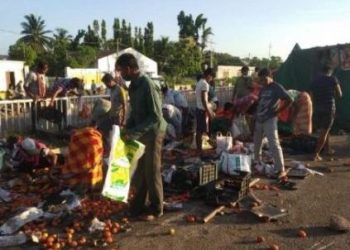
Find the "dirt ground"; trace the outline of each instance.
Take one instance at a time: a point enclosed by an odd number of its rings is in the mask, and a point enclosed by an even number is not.
[[[350,163],[349,150],[345,137],[332,137],[332,144],[337,153],[332,161],[329,157],[322,162],[310,162],[311,168],[323,172],[325,176],[310,176],[303,180],[297,181],[298,191],[281,191],[278,197],[274,191],[256,191],[256,195],[264,202],[279,206],[288,210],[288,215],[276,222],[263,223],[249,212],[228,215],[218,216],[207,224],[196,223],[192,224],[186,223],[183,218],[185,214],[194,214],[203,215],[211,210],[203,204],[197,203],[187,203],[182,212],[167,213],[158,221],[149,223],[139,222],[134,222],[132,231],[118,236],[116,245],[122,249],[236,249],[268,249],[271,244],[278,244],[281,249],[350,249],[350,234],[341,234],[335,233],[328,228],[330,216],[335,213],[350,219],[350,165],[344,166]],[[292,160],[300,160],[307,163],[309,156],[286,156],[287,163]],[[296,237],[299,227],[304,228],[308,235],[305,239]],[[266,243],[256,243],[257,236],[262,236],[266,239]],[[176,232],[174,236],[166,234],[170,228],[174,228]],[[264,179],[260,182],[269,184],[270,180]]]
[[[308,249],[312,250],[331,249],[350,249],[350,233],[344,234],[335,233],[328,228],[330,216],[334,214],[340,215],[350,219],[350,166],[349,147],[344,136],[334,136],[332,140],[332,146],[337,151],[333,159],[327,158],[322,162],[308,162],[310,156],[285,156],[287,164],[292,160],[299,160],[310,164],[312,169],[322,172],[325,176],[310,176],[303,180],[296,180],[298,189],[294,191],[280,191],[278,196],[275,191],[266,190],[254,192],[264,203],[272,204],[288,210],[288,215],[275,222],[265,223],[249,212],[218,216],[206,224],[200,223],[186,223],[183,215],[192,214],[203,216],[212,209],[201,202],[185,202],[183,211],[166,213],[163,217],[157,221],[148,223],[142,222],[131,222],[132,231],[115,235],[115,243],[107,249],[153,249],[182,249],[269,249],[270,245],[277,244],[283,249]],[[304,239],[298,238],[297,233],[302,226],[309,236]],[[12,249],[39,249],[31,244]],[[262,236],[267,240],[263,243],[256,243],[257,236]],[[262,179],[259,183],[271,183],[269,179]],[[168,235],[171,228],[175,229],[175,235]],[[81,249],[89,249],[85,247]]]

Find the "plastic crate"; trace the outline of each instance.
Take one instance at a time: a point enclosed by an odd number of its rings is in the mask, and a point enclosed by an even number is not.
[[[238,195],[237,200],[238,201],[242,199],[249,194],[249,185],[251,180],[251,176],[250,173],[244,172],[240,172],[242,173],[238,176],[233,176],[229,178],[224,181],[224,186],[225,186],[232,189],[232,188],[237,190],[238,191]]]
[[[218,168],[217,164],[213,163],[208,163],[210,164],[205,164],[199,167],[199,181],[198,185],[200,186],[209,183],[218,179]]]

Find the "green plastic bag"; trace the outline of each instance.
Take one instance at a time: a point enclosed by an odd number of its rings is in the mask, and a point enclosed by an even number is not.
[[[106,177],[102,192],[102,195],[111,199],[118,201],[127,202],[130,185],[131,178],[134,171],[137,165],[138,160],[142,156],[144,152],[145,146],[139,142],[135,141],[129,141],[126,143],[123,142],[120,137],[120,130],[119,126],[114,125],[112,132],[111,146],[111,150],[108,163],[108,168]]]

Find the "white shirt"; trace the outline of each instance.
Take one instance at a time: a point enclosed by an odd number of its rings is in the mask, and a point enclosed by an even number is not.
[[[162,107],[163,115],[165,119],[168,123],[173,125],[177,133],[181,134],[182,132],[182,114],[180,110],[176,107],[173,105],[167,104],[163,104]]]
[[[205,107],[203,105],[201,95],[202,95],[202,91],[204,91],[208,92],[209,90],[209,85],[205,79],[202,79],[197,82],[195,91],[196,101],[196,106],[198,109],[205,110]]]

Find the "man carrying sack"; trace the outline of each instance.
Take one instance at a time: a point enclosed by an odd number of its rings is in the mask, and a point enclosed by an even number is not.
[[[161,174],[161,150],[166,128],[166,123],[162,115],[161,97],[160,92],[154,82],[140,72],[138,64],[134,55],[126,53],[117,58],[116,66],[116,70],[120,72],[124,80],[131,82],[128,90],[130,99],[130,105],[131,111],[124,130],[122,134],[122,139],[126,141],[131,139],[140,141],[145,147],[145,152],[139,161],[133,177],[131,185],[135,188],[135,195],[130,204],[130,212],[132,216],[141,216],[140,218],[144,220],[151,221],[163,215],[163,190]],[[147,195],[150,203],[148,207],[146,201]]]

